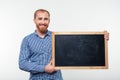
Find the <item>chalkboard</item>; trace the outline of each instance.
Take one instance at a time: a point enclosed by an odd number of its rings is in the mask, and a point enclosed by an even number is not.
[[[52,42],[52,58],[53,64],[56,68],[61,69],[65,69],[63,68],[67,69],[68,67],[68,69],[72,68],[70,69],[79,68],[87,68],[94,69],[99,68],[101,69],[108,68],[107,55],[106,44],[107,44],[105,39],[104,38],[104,32],[82,32],[84,33],[80,32],[76,33],[75,32],[69,33],[62,33],[64,32],[59,33],[55,32],[57,33],[53,33]]]

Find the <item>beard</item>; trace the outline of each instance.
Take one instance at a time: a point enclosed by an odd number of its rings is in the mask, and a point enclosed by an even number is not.
[[[40,33],[46,33],[47,31],[48,25],[46,24],[39,24],[38,26],[37,24],[37,29],[38,29]]]

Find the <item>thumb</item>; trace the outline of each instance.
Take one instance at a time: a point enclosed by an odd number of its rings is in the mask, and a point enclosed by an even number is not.
[[[48,63],[48,65],[51,65],[51,63]]]
[[[52,60],[51,59],[50,64],[52,64]]]
[[[49,65],[53,64],[52,63],[51,60],[48,64]]]

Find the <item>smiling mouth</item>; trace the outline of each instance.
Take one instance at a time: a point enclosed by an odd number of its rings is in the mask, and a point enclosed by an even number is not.
[[[40,24],[40,26],[48,26],[45,24]]]

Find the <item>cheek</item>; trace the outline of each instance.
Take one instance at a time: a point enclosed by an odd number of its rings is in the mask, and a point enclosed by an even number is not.
[[[38,22],[38,21],[34,21],[34,22],[37,26]]]
[[[48,22],[44,23],[48,25],[49,23]]]
[[[49,24],[51,22],[48,20],[44,22],[47,24]]]

